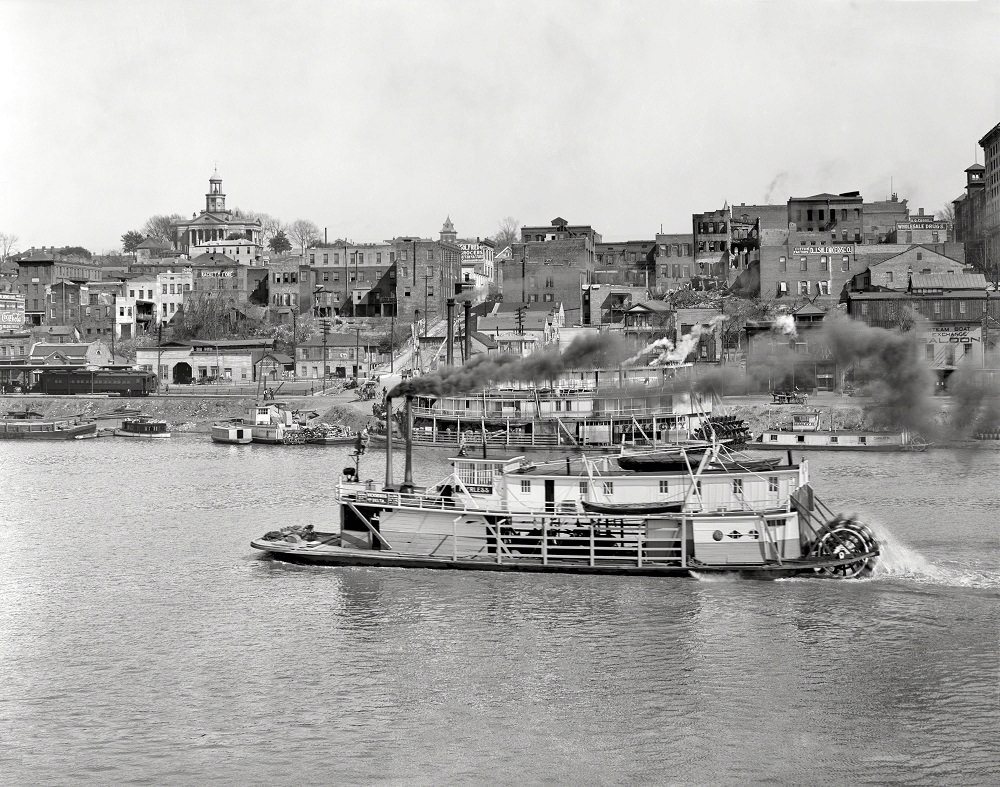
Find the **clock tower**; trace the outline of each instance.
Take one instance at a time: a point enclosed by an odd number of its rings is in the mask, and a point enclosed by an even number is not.
[[[222,191],[222,179],[215,170],[209,182],[210,186],[209,193],[206,194],[206,213],[222,213],[226,212],[225,203],[225,195]]]

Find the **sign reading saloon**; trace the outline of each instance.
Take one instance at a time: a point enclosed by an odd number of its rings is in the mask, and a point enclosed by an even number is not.
[[[839,245],[835,246],[812,246],[794,247],[792,253],[797,255],[804,254],[825,254],[829,255],[844,254],[853,254],[855,249],[853,245]]]
[[[925,341],[930,344],[969,344],[981,342],[982,330],[980,326],[957,326],[950,325],[946,326],[932,326],[925,332]]]

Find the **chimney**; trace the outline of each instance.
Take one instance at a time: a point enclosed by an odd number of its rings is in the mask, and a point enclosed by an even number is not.
[[[920,209],[919,207],[919,211],[918,215],[920,216],[924,216],[924,209],[922,206]]]
[[[412,470],[412,430],[413,426],[412,409],[413,394],[405,394],[405,422],[406,424],[405,445],[404,481],[399,492],[412,493],[414,488]],[[386,436],[391,440],[391,434]]]
[[[446,350],[446,366],[454,366],[454,311],[455,301],[453,297],[446,300],[447,327]]]
[[[471,359],[471,337],[470,333],[471,327],[471,300],[466,300],[463,305],[464,313],[464,334],[463,332],[464,341],[463,358],[466,363]]]

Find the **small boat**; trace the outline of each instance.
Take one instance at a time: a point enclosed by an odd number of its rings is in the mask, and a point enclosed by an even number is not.
[[[231,423],[226,423],[214,424],[211,428],[211,439],[215,442],[226,444],[247,444],[251,443],[253,438],[251,427],[241,422],[235,422]]]
[[[52,419],[46,419],[36,412],[17,412],[8,414],[0,419],[0,439],[45,440],[67,440],[97,435],[97,422],[92,420],[83,420],[80,416]]]
[[[282,561],[314,565],[350,565],[471,570],[674,576],[720,573],[764,579],[801,575],[848,578],[870,576],[880,554],[879,542],[871,530],[855,518],[835,514],[814,494],[806,461],[778,460],[763,467],[717,443],[699,456],[684,459],[685,468],[646,473],[623,469],[612,456],[590,458],[580,455],[553,462],[530,462],[523,456],[452,458],[452,473],[429,487],[413,484],[413,442],[407,442],[403,483],[393,481],[393,441],[386,441],[385,484],[359,478],[357,467],[347,467],[333,494],[339,506],[339,526],[292,533],[291,528],[268,532],[250,546]],[[412,434],[411,397],[407,397],[406,434]]]
[[[171,438],[168,422],[160,420],[155,420],[147,416],[136,416],[122,420],[120,428],[114,430],[114,436],[122,437],[153,439]]]
[[[765,429],[750,446],[755,450],[839,450],[887,452],[892,451],[924,451],[931,445],[914,433],[906,431],[885,431],[826,429],[822,428],[820,410],[792,413],[791,429]]]

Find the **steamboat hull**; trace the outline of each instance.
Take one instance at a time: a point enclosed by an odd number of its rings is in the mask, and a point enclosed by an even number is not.
[[[858,554],[843,560],[788,560],[779,564],[751,565],[732,564],[720,565],[637,565],[635,561],[614,565],[590,565],[586,563],[566,560],[552,560],[545,562],[537,558],[505,557],[501,563],[489,558],[452,558],[412,555],[387,551],[365,551],[327,545],[291,544],[258,539],[251,542],[251,547],[266,553],[276,560],[299,565],[388,567],[443,570],[608,575],[622,575],[693,578],[707,574],[735,576],[746,579],[771,580],[802,575],[814,575],[819,571],[851,564],[859,559]],[[877,551],[861,557],[873,558],[879,556]]]
[[[10,439],[33,440],[67,440],[97,436],[97,423],[92,423],[75,425],[62,428],[54,428],[50,426],[39,428],[38,424],[23,425],[4,424],[0,421],[0,440]]]

